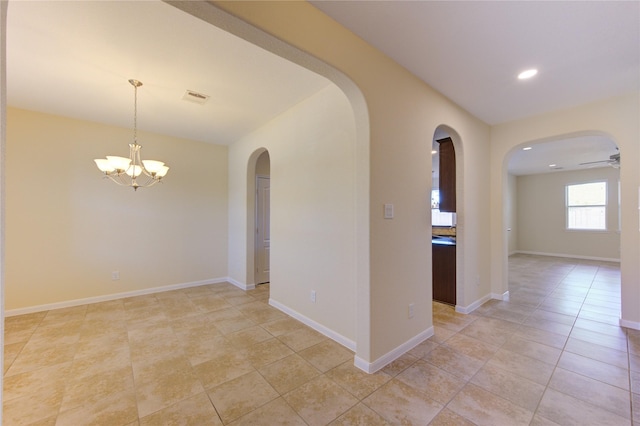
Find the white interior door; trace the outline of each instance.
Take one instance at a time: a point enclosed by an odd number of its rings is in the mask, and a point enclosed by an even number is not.
[[[256,182],[256,227],[255,260],[256,270],[255,279],[255,283],[258,284],[266,283],[270,281],[269,273],[270,255],[270,178],[265,176],[258,176]]]

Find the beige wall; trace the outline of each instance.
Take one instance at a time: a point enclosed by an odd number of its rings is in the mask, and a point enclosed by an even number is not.
[[[253,268],[248,266],[253,256],[253,224],[252,156],[261,149],[268,149],[271,164],[270,193],[271,219],[271,250],[270,277],[271,303],[319,328],[347,346],[354,347],[355,335],[356,268],[355,209],[355,127],[352,111],[344,94],[335,85],[331,85],[229,147],[229,191],[232,196],[229,206],[230,227],[229,276],[243,285],[253,285]],[[316,290],[316,303],[311,302],[309,293]]]
[[[358,237],[358,303],[352,308],[357,310],[357,363],[365,369],[375,369],[432,333],[430,214],[428,193],[431,187],[430,149],[436,127],[444,124],[452,131],[459,167],[458,193],[460,210],[458,214],[459,267],[458,305],[466,308],[490,292],[489,259],[486,245],[489,240],[489,203],[483,183],[489,180],[489,127],[448,100],[394,62],[307,3],[301,2],[215,2],[218,6],[244,20],[237,22],[204,4],[175,3],[179,7],[211,22],[215,22],[257,44],[322,72],[318,59],[338,73],[325,72],[348,96],[354,110],[358,150],[361,141],[368,142],[370,156],[356,155],[356,162],[367,161],[368,170],[361,164],[356,164],[358,235],[367,221],[361,219],[360,212],[367,211],[369,239]],[[395,204],[395,219],[383,219],[384,203]],[[370,187],[368,201],[361,191],[365,187],[360,179],[368,177]],[[409,303],[415,303],[415,317],[410,319],[407,314]],[[246,22],[275,37],[274,38],[246,27]],[[288,46],[278,46],[278,40],[284,41]],[[362,104],[359,92],[367,104]]]
[[[139,132],[143,158],[164,160],[171,168],[164,183],[134,191],[102,178],[93,161],[106,155],[127,155],[132,130],[9,108],[7,120],[6,192],[6,309],[11,310],[129,292],[142,291],[157,287],[223,279],[227,276],[227,147]],[[112,281],[112,270],[120,272],[120,280]]]
[[[619,260],[620,240],[619,225],[618,192],[619,170],[611,167],[520,176],[517,179],[517,199],[518,251],[522,252],[547,254],[583,258],[589,258],[607,260]],[[565,189],[567,185],[593,182],[596,181],[607,181],[607,231],[582,231],[566,229],[566,210]]]
[[[612,139],[620,149],[622,166],[620,170],[621,192],[621,223],[620,246],[622,293],[622,310],[621,325],[640,329],[640,245],[639,220],[640,154],[640,93],[634,93],[583,105],[575,108],[545,114],[492,127],[491,150],[491,203],[492,207],[491,224],[492,293],[502,293],[508,289],[508,284],[506,264],[507,247],[505,215],[502,208],[506,195],[505,179],[508,157],[514,150],[527,144],[586,134],[604,135]]]

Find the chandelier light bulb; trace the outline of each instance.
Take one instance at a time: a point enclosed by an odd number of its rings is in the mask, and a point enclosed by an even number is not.
[[[140,166],[136,165],[132,165],[126,170],[126,174],[131,177],[139,177],[142,172],[143,168]]]
[[[95,159],[94,162],[95,160],[97,166],[100,170],[101,171],[106,173],[115,171],[115,169],[111,164],[108,159]]]
[[[156,176],[160,178],[164,177],[167,173],[169,169],[169,167],[164,165],[156,172]]]
[[[164,163],[159,161],[151,160],[143,160],[142,162],[143,164],[145,169],[149,172],[153,174],[156,174],[164,165]]]
[[[117,170],[123,171],[128,169],[132,160],[129,158],[122,157],[116,156],[106,156],[107,160],[114,169]]]

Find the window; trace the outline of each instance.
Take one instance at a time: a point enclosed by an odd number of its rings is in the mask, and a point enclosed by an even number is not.
[[[432,219],[432,226],[446,226],[451,227],[456,225],[455,213],[445,212],[440,212],[439,207],[439,190],[432,190],[431,197]]]
[[[567,228],[577,230],[606,230],[606,205],[607,191],[606,182],[594,182],[584,184],[566,185],[567,217]]]

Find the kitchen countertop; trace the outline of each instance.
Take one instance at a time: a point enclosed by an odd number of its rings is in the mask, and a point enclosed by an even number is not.
[[[456,238],[454,237],[442,236],[434,236],[436,235],[432,236],[432,244],[444,245],[455,246],[456,244]]]

